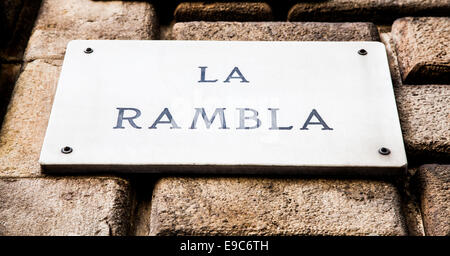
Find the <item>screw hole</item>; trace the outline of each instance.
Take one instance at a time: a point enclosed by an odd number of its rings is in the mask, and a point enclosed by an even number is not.
[[[379,153],[382,155],[389,155],[391,152],[388,148],[382,147],[379,149]]]
[[[368,52],[364,49],[360,49],[358,52],[358,54],[363,55],[367,55]]]
[[[61,151],[62,153],[66,154],[70,154],[73,150],[71,147],[67,146],[66,146],[62,148]]]
[[[93,52],[93,49],[89,47],[87,48],[83,51],[87,54],[89,54]]]

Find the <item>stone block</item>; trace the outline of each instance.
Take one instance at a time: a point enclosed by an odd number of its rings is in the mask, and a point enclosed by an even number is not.
[[[27,47],[25,54],[25,60],[30,61],[36,59],[63,59],[67,43],[72,40],[82,39],[91,40],[148,40],[157,38],[159,31],[154,7],[150,3],[142,2],[110,1],[72,0],[43,0],[42,6]]]
[[[392,36],[398,58],[399,67],[402,77],[403,83],[408,84],[450,84],[450,18],[446,17],[439,18],[427,17],[416,18],[410,17],[397,19],[392,26]]]
[[[449,236],[450,234],[450,165],[425,165],[420,167],[417,174],[420,191],[421,207],[425,231],[425,235],[438,236]]]
[[[329,0],[325,1],[302,1],[294,5],[288,12],[288,21],[328,21],[335,22],[340,21],[344,22],[355,21],[360,21],[382,23],[388,24],[392,22],[397,18],[408,16],[447,16],[450,11],[450,2],[447,0]]]
[[[20,75],[15,85],[0,134],[0,177],[9,176],[21,176],[40,175],[40,166],[38,162],[40,151],[45,134],[55,92],[61,66],[61,61],[54,61],[37,60],[25,64],[24,70]]]
[[[450,109],[449,105],[450,99],[450,85],[404,85],[394,88],[396,99],[405,146],[409,163],[418,163],[435,162],[450,163]]]
[[[179,4],[175,10],[174,15],[175,20],[180,22],[191,21],[268,21],[273,19],[271,7],[267,3],[259,2],[211,2],[213,3],[205,2],[185,2]]]
[[[92,178],[76,177],[66,177],[62,178],[0,178],[0,236],[28,236],[79,235],[90,236],[127,235],[129,227],[130,211],[129,207],[130,195],[129,185],[127,181],[117,178],[106,178],[98,177]]]
[[[406,235],[407,233],[402,215],[399,192],[391,183],[382,181],[356,180],[299,179],[241,178],[199,178],[172,178],[163,178],[155,185],[151,208],[150,235]]]
[[[172,37],[175,40],[232,40],[253,41],[257,40],[266,41],[379,41],[379,37],[378,32],[374,24],[370,23],[328,23],[306,22],[188,22],[184,23],[176,23],[173,28]]]

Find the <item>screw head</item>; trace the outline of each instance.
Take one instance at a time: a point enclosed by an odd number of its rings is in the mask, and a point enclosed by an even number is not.
[[[66,146],[62,148],[61,151],[63,154],[69,154],[73,152],[73,149],[71,148],[72,147]]]
[[[364,49],[360,49],[358,52],[359,55],[366,55],[369,53]]]
[[[87,48],[83,51],[87,54],[93,53],[93,49],[89,47]]]
[[[381,155],[389,155],[391,153],[390,149],[389,149],[385,147],[381,147],[378,151]]]

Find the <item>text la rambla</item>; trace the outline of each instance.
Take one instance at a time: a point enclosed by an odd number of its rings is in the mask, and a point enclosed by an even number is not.
[[[192,122],[188,129],[197,129],[197,122],[200,116],[201,116],[207,129],[209,129],[218,116],[220,124],[218,129],[230,129],[225,118],[225,112],[226,108],[216,108],[209,119],[204,107],[203,108],[194,108],[194,112]],[[140,117],[142,113],[140,109],[131,107],[117,107],[117,121],[113,129],[125,129],[125,121],[127,121],[130,128],[139,129],[143,128],[134,122]],[[258,129],[261,125],[261,121],[257,110],[250,108],[236,108],[239,113],[239,123],[236,129]],[[152,125],[147,128],[152,129],[157,129],[159,125],[169,124],[171,129],[181,129],[167,106],[161,112]],[[308,126],[313,125],[320,125],[322,130],[333,130],[324,120],[317,111],[317,110],[313,108],[300,129],[301,130],[308,130]],[[278,108],[267,108],[270,115],[271,125],[268,130],[291,130],[294,126],[279,126],[277,119],[277,114]],[[229,83],[233,79],[239,79],[241,83],[249,83],[238,67],[235,67],[224,81],[224,83]],[[206,66],[200,66],[200,79],[197,83],[216,83],[219,79],[206,79]],[[317,121],[311,121],[314,117]]]

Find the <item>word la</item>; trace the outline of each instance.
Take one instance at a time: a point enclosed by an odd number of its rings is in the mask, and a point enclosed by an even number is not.
[[[200,116],[203,121],[206,128],[209,130],[214,121],[218,119],[220,124],[217,129],[230,129],[229,125],[225,117],[225,112],[226,108],[215,108],[215,110],[209,118],[204,108],[195,108],[192,121],[188,127],[188,129],[197,129]],[[142,129],[138,119],[142,113],[140,109],[128,107],[118,107],[117,121],[113,129],[124,129],[127,127],[137,129]],[[236,125],[236,129],[258,129],[261,125],[261,121],[257,110],[250,108],[235,108],[239,113],[238,125]],[[164,108],[153,123],[148,129],[156,129],[160,126],[168,124],[170,129],[179,129],[183,128],[176,122],[169,108]],[[300,129],[301,130],[309,130],[309,126],[319,126],[323,130],[333,130],[324,120],[319,114],[316,109],[312,109]],[[270,124],[269,130],[289,130],[293,129],[293,125],[285,126],[280,126],[277,121],[277,116],[278,108],[268,108]]]
[[[239,79],[240,81],[240,83],[249,83],[249,81],[247,80],[239,69],[238,67],[234,67],[233,69],[227,77],[223,82],[226,83],[230,83],[230,80],[233,79]],[[218,79],[207,79],[206,76],[206,69],[209,67],[205,66],[199,66],[200,70],[200,80],[197,82],[202,83],[214,83],[218,81]]]

